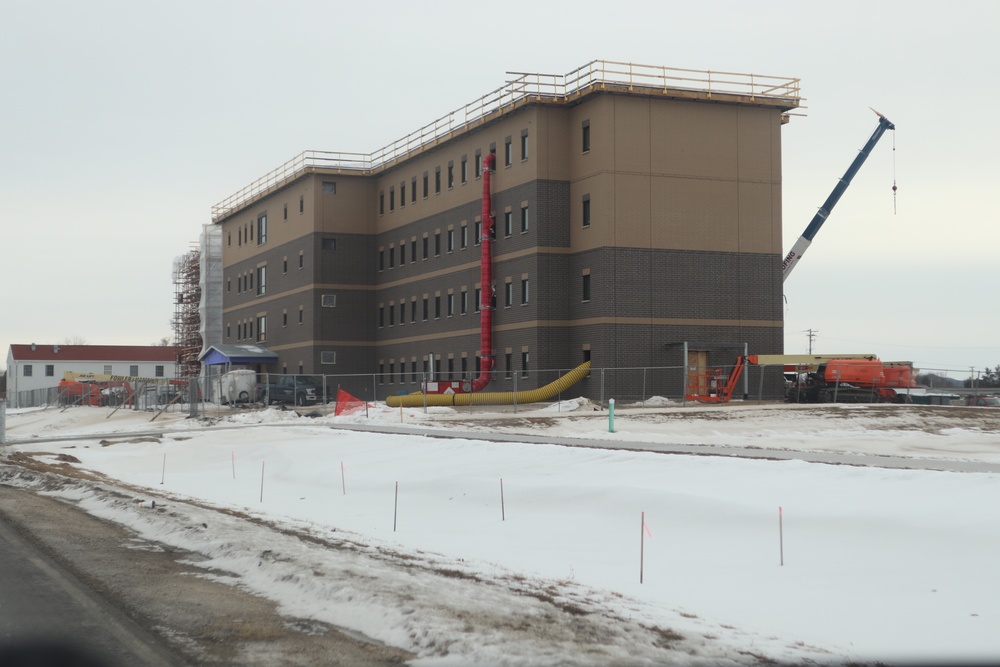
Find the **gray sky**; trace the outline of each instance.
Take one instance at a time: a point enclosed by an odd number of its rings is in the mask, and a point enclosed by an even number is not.
[[[786,353],[808,351],[807,329],[816,330],[813,352],[872,352],[887,360],[913,360],[920,368],[965,370],[1000,365],[1000,314],[996,257],[1000,245],[996,193],[1000,131],[992,117],[1000,98],[996,81],[1000,3],[904,1],[667,3],[659,2],[350,3],[325,1],[19,2],[0,0],[0,208],[3,288],[0,292],[0,364],[12,343],[60,343],[79,336],[92,344],[151,344],[172,333],[172,261],[196,243],[213,205],[306,149],[369,153],[503,85],[507,71],[566,73],[594,59],[801,78],[805,109],[783,128],[784,250],[789,250],[878,123],[869,106],[889,116],[899,129],[883,138],[785,285]],[[894,214],[891,188],[894,177],[899,188]]]

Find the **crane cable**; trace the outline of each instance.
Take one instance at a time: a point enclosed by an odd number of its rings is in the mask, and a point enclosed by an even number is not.
[[[893,184],[892,188],[893,198],[893,202],[894,216],[896,213],[896,196],[897,192],[896,177],[896,161],[895,132],[893,132],[893,145],[892,149],[893,161]]]

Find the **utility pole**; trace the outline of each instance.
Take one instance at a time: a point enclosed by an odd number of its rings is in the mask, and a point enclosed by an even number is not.
[[[811,329],[806,330],[808,341],[808,353],[811,355],[813,351],[813,341],[818,331]]]

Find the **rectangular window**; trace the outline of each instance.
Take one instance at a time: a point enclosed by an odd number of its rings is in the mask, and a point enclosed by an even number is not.
[[[401,241],[399,247],[399,254],[400,258],[399,261],[401,268],[406,262],[406,246],[405,241]]]
[[[504,233],[505,237],[510,237],[512,234],[512,211],[508,210],[504,212]]]
[[[110,375],[113,373],[112,366],[111,364],[108,364],[104,365],[104,374],[106,375]]]
[[[591,223],[591,202],[589,194],[584,194],[582,202],[582,227],[589,227]]]
[[[415,263],[417,260],[417,243],[415,238],[411,240],[411,263]]]
[[[480,179],[482,172],[482,158],[481,151],[477,149],[475,153],[474,162],[474,175],[476,179]]]
[[[405,302],[401,300],[399,306],[399,324],[402,326],[405,322]]]
[[[378,313],[378,324],[379,328],[385,327],[385,310],[384,305],[380,305]]]
[[[257,334],[256,338],[257,342],[266,342],[266,331],[267,329],[266,316],[257,316]]]
[[[467,183],[468,175],[468,164],[467,157],[463,156],[460,163],[460,175],[461,183],[463,184]]]
[[[299,200],[299,212],[301,215],[304,211],[304,195],[300,195]]]
[[[331,365],[336,364],[336,351],[321,351],[321,355],[320,362],[322,364]]]
[[[388,263],[388,268],[393,269],[395,265],[395,247],[390,245],[388,255],[389,260]]]
[[[589,273],[582,275],[582,301],[587,302],[591,301],[591,277]]]
[[[379,196],[379,213],[380,215],[384,214],[385,210],[384,209],[384,193],[380,191]]]
[[[298,312],[298,322],[300,325],[304,323],[304,310],[302,306],[300,306]]]
[[[467,312],[467,306],[468,296],[467,292],[464,288],[460,294],[460,314],[464,316]]]
[[[454,186],[454,167],[453,163],[449,163],[447,167],[447,185],[448,189],[452,189]]]
[[[435,257],[440,256],[441,250],[441,236],[440,232],[435,232]]]
[[[417,372],[417,363],[415,359],[411,361],[411,381],[415,383],[418,381]]]
[[[475,228],[474,237],[473,241],[476,246],[480,245],[481,240],[482,236],[482,222],[478,220],[475,223]]]
[[[529,303],[529,279],[521,279],[521,305],[525,305]]]
[[[435,172],[435,189],[434,187],[435,194],[439,194],[441,190],[441,171],[440,167],[436,167]]]
[[[321,294],[321,307],[330,308],[336,307],[336,294]]]
[[[259,215],[257,221],[257,245],[263,245],[266,243],[267,235],[267,214],[265,213]]]
[[[422,195],[425,200],[428,196],[428,184],[429,182],[428,177],[428,173],[424,171],[422,179]]]
[[[454,378],[454,358],[449,357],[447,366],[448,370],[447,380],[451,382]]]
[[[582,129],[582,152],[586,153],[591,150],[591,140],[590,125],[589,120],[583,120]]]
[[[286,202],[283,206],[283,220],[287,222],[288,216],[288,206]]]
[[[299,270],[304,268],[304,253],[300,251],[300,253],[298,259],[298,266]]]
[[[378,253],[378,270],[383,271],[385,267],[385,253],[384,249],[380,249]]]
[[[467,248],[468,236],[468,232],[467,227],[464,223],[460,228],[460,245],[461,249]]]
[[[474,294],[475,300],[474,302],[475,312],[479,312],[481,307],[481,297],[482,295],[481,288],[476,287]]]
[[[435,319],[440,319],[441,315],[441,299],[440,295],[435,295],[435,309],[434,313]]]
[[[415,323],[417,320],[417,303],[415,299],[411,301],[411,323]]]
[[[424,236],[422,240],[422,256],[423,260],[427,260],[429,256],[429,240],[427,236]]]
[[[512,144],[511,137],[509,136],[504,139],[504,163],[505,167],[511,166],[512,162]]]
[[[389,200],[389,208],[390,212],[394,211],[395,207],[395,189],[390,187]]]
[[[523,378],[527,378],[529,373],[529,352],[525,351],[522,351],[521,356],[521,375]]]
[[[529,228],[529,211],[528,206],[521,206],[521,233],[526,233]]]
[[[413,177],[411,181],[411,203],[415,203],[417,199],[417,184],[416,177]]]
[[[455,247],[454,246],[454,230],[450,228],[447,232],[447,252],[454,252]]]
[[[139,366],[137,365],[131,365],[130,368],[130,375],[134,377],[138,376],[139,374]]]
[[[54,377],[54,364],[46,364],[45,367],[45,377]],[[137,375],[137,373],[133,373],[133,375]]]
[[[283,258],[283,268],[282,272],[283,274],[287,274],[288,270],[288,263],[287,258]]]
[[[395,325],[395,303],[390,303],[388,307],[388,311],[389,317],[388,325],[391,327]]]
[[[384,368],[384,362],[380,362],[379,365],[378,380],[379,384],[384,384],[385,380],[384,375],[385,366]]]
[[[505,355],[505,379],[511,379],[513,374],[512,371],[512,353],[508,352]]]
[[[513,287],[512,282],[508,281],[505,284],[505,307],[511,307],[513,300]]]
[[[528,129],[521,130],[520,144],[521,160],[524,161],[528,159]]]
[[[446,310],[448,318],[454,316],[454,294],[450,292],[447,296],[447,301]]]
[[[287,327],[288,321],[287,311],[284,311],[282,315],[282,325],[283,327]]]
[[[406,185],[404,181],[400,186],[400,208],[405,207],[406,203]]]
[[[257,267],[257,295],[264,295],[266,292],[266,266]]]
[[[422,309],[423,318],[422,316],[423,321],[427,321],[429,318],[429,299],[425,296],[423,299],[423,311]]]
[[[164,366],[162,365],[156,365],[154,371],[154,376],[157,377],[164,377]]]

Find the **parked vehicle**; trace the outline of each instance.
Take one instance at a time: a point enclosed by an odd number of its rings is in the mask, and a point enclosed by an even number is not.
[[[274,381],[262,386],[263,394],[260,398],[267,403],[293,404],[299,406],[313,405],[322,401],[323,387],[321,378],[310,376],[283,375],[275,376]]]
[[[966,400],[966,405],[970,406],[991,407],[1000,407],[1000,397],[996,396],[987,396],[978,395],[974,396],[968,396]]]
[[[255,400],[258,396],[256,372],[248,369],[240,369],[228,372],[221,377],[220,402],[226,404],[248,403]]]

